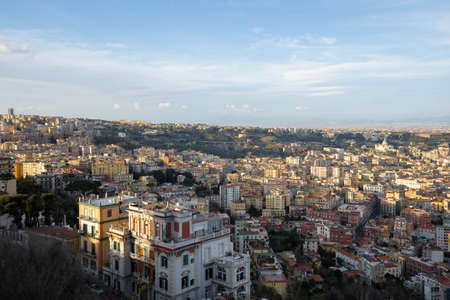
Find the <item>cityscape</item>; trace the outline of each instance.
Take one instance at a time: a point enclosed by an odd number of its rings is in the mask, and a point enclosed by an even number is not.
[[[80,292],[81,298],[122,299],[351,299],[446,299],[450,289],[448,262],[450,225],[449,152],[450,130],[371,130],[228,127],[208,125],[169,124],[129,121],[110,121],[30,115],[17,115],[12,107],[2,117],[0,128],[2,139],[0,217],[3,243],[12,243],[17,247],[58,247],[68,249],[82,280],[75,285],[69,280],[63,280],[63,290],[49,297],[57,299],[64,295],[66,289]],[[21,294],[3,285],[2,298],[19,299]],[[14,276],[15,269],[11,270],[4,266],[5,276]],[[49,265],[49,272],[58,267]],[[68,273],[56,273],[66,278]]]
[[[76,1],[16,0],[3,2],[0,11],[0,300],[435,300],[450,300],[450,2],[446,0],[360,0],[338,1],[258,0]]]

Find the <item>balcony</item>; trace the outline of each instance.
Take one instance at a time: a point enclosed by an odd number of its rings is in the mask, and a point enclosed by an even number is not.
[[[92,258],[96,258],[96,253],[91,251],[81,250],[81,255],[87,256]]]
[[[155,247],[159,246],[171,249],[175,249],[180,248],[191,245],[191,244],[200,243],[206,240],[214,239],[217,238],[230,234],[230,229],[226,228],[222,229],[222,230],[209,234],[198,236],[193,235],[189,238],[178,240],[173,240],[169,242],[166,242],[158,240],[154,240],[153,243]]]
[[[92,221],[96,222],[95,218],[93,218],[90,216],[83,216],[85,215],[81,216],[80,214],[79,219],[87,220],[88,221]]]
[[[98,230],[93,233],[94,232],[85,231],[81,229],[79,229],[78,232],[79,235],[89,237],[98,238],[99,236]]]
[[[147,263],[154,263],[154,260],[147,256],[142,256],[135,253],[130,253],[130,258],[132,259],[141,261]]]

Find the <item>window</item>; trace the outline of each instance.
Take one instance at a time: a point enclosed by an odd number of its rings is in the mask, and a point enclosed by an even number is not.
[[[195,282],[195,280],[193,279],[190,280],[190,285],[193,286]]]
[[[191,258],[191,264],[195,263],[194,262],[194,258]]]
[[[131,271],[133,272],[137,272],[137,266],[136,262],[132,261],[131,266]]]
[[[146,247],[144,247],[144,256],[147,260],[148,258],[148,248]]]
[[[168,290],[168,280],[165,278],[160,277],[159,281],[159,285],[160,289]]]
[[[95,219],[95,210],[92,210],[92,219]]]
[[[237,270],[236,277],[236,281],[240,281],[245,279],[245,267],[241,267]]]
[[[107,217],[111,217],[112,215],[112,210],[110,209],[108,209],[107,213]]]
[[[84,208],[84,217],[87,217],[88,215],[87,208]]]
[[[92,270],[96,270],[96,261],[95,260],[91,260],[91,268]]]
[[[226,281],[226,270],[224,268],[220,267],[218,267],[217,270],[217,277],[219,280]]]
[[[205,280],[209,280],[209,279],[213,278],[213,268],[208,268],[206,269],[205,270]]]
[[[115,251],[117,247],[117,243],[115,240],[113,243],[113,248]]]
[[[184,255],[183,256],[183,265],[188,265],[189,263],[189,256],[190,255],[186,254]]]
[[[118,271],[119,269],[119,261],[117,260],[115,260],[115,270]]]
[[[181,285],[182,289],[184,289],[188,287],[189,285],[189,280],[188,276],[183,276],[185,277],[182,277]]]
[[[138,245],[136,245],[136,253],[139,257],[140,255],[140,246]]]
[[[84,246],[83,244],[84,248],[84,251],[87,252],[88,251],[88,247],[87,242],[85,239],[83,242]]]
[[[95,255],[95,244],[91,244],[91,254],[94,255]]]
[[[131,253],[135,253],[135,245],[134,242],[131,248]]]
[[[117,245],[117,250],[120,251],[120,242],[118,242]]]
[[[161,267],[167,268],[168,266],[168,262],[167,257],[163,256],[161,256]]]
[[[85,233],[85,235],[88,231],[88,229],[87,224],[83,224],[83,233]]]
[[[94,236],[95,231],[95,227],[93,226],[91,226],[91,235]]]

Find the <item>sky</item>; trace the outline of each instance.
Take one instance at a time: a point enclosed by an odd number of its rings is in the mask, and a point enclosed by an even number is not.
[[[5,113],[8,107],[14,107],[16,113],[96,118],[111,120],[144,120],[157,123],[164,122],[200,123],[228,125],[315,127],[341,125],[413,124],[417,125],[438,122],[449,124],[450,116],[450,0],[435,0],[285,1],[266,0],[138,1],[15,1],[4,1],[0,10],[0,111]]]

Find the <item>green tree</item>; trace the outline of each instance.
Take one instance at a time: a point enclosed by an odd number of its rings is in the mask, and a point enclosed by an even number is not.
[[[99,193],[99,188],[101,184],[101,183],[97,181],[83,180],[75,180],[70,183],[65,187],[65,191],[74,192],[78,192],[84,194],[88,193],[92,193],[96,194]]]

